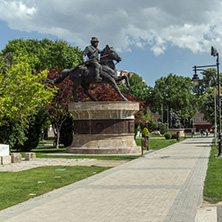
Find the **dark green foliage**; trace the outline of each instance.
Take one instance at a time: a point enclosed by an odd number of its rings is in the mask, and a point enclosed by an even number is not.
[[[162,122],[159,126],[159,130],[162,135],[166,133],[167,131],[167,125],[166,124],[162,124]]]
[[[212,80],[216,80],[216,69],[209,68],[203,72],[202,73],[202,78],[195,87],[194,89],[197,97],[198,105],[198,111],[199,111],[204,114],[204,120],[205,120],[213,124],[214,124],[215,120],[215,95],[216,97],[217,102],[216,104],[216,108],[217,112],[216,113],[217,123],[219,123],[218,106],[218,86],[215,87],[215,82]]]
[[[73,119],[71,115],[69,115],[65,121],[63,123],[61,129],[60,139],[60,143],[67,147],[68,146],[70,146],[72,142],[73,138],[73,132],[74,128],[73,123]]]
[[[145,81],[143,81],[142,77],[141,77],[137,74],[136,73],[132,75],[129,79],[130,86],[130,90],[129,93],[135,96],[138,100],[145,101],[146,101],[146,97],[148,96],[148,87]]]
[[[155,86],[152,93],[152,103],[151,105],[152,111],[157,111],[162,114],[162,110],[165,111],[168,109],[173,108],[177,114],[185,119],[186,119],[193,116],[196,112],[195,107],[196,99],[193,93],[192,92],[193,88],[193,84],[190,78],[188,77],[179,76],[171,74],[170,74],[166,77],[162,77],[159,79],[155,81]],[[167,112],[164,112],[163,119],[164,122],[167,122]]]
[[[158,128],[158,123],[153,120],[155,119],[151,117],[149,122],[148,125],[148,129],[152,131],[155,130],[159,129]]]
[[[81,62],[81,50],[77,47],[73,47],[67,44],[67,42],[60,40],[53,41],[48,39],[39,40],[35,39],[26,39],[28,40],[20,39],[16,39],[10,41],[2,51],[3,55],[5,55],[9,52],[16,55],[18,50],[24,55],[29,55],[29,63],[32,69],[39,70],[39,69],[58,68],[62,69],[71,68],[75,66]]]
[[[25,134],[26,126],[17,121],[13,121],[7,120],[5,124],[1,126],[0,127],[0,143],[7,144],[8,144],[10,148],[14,147],[17,144],[24,144],[24,142],[27,138]]]
[[[171,139],[172,138],[172,134],[170,132],[166,132],[164,135],[165,138],[167,139]]]
[[[48,115],[47,110],[46,112],[43,108],[39,108],[38,113],[38,114],[29,118],[29,126],[26,132],[25,133],[26,138],[27,136],[27,140],[25,140],[24,144],[18,143],[16,145],[15,143],[13,148],[15,148],[20,151],[26,152],[37,147],[39,143],[41,137],[41,133],[43,128],[43,124],[47,121]]]
[[[172,133],[172,135],[171,139],[177,139],[177,133]]]

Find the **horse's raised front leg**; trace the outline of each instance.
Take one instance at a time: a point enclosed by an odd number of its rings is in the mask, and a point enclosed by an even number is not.
[[[97,101],[97,99],[96,99],[90,94],[88,90],[89,90],[89,88],[90,84],[88,83],[86,84],[81,84],[82,88],[84,89],[84,93],[93,101]]]

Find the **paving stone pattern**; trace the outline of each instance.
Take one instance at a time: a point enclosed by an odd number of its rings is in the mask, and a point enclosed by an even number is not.
[[[203,183],[205,178],[212,137],[205,138],[195,137],[173,145],[161,150],[152,152],[140,158],[121,165],[73,184],[9,208],[0,212],[0,221],[13,222],[43,222],[61,221],[72,222],[193,222],[195,219],[196,211],[202,200]]]

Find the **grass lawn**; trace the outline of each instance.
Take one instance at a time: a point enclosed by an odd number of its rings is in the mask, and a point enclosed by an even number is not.
[[[204,193],[203,191],[204,199],[207,201],[212,203],[216,203],[222,201],[222,159],[218,159],[214,156],[218,154],[218,150],[214,147],[212,147],[211,152],[210,158],[209,160],[207,173],[204,186]]]
[[[99,156],[92,155],[94,156],[88,155],[89,156],[83,155],[63,155],[62,152],[65,152],[67,148],[63,147],[58,148],[60,149],[52,148],[44,148],[32,149],[31,152],[35,152],[37,158],[60,158],[75,159],[86,158],[93,159],[91,158],[98,159],[135,159],[139,157],[140,156],[125,156],[127,155],[121,156],[107,156],[97,155]],[[150,147],[150,150],[158,150],[166,147],[173,144],[177,143],[177,140],[175,139],[167,139],[169,140],[163,139],[155,139],[153,138],[149,140]],[[136,139],[136,142],[137,146],[141,146],[141,139]],[[25,152],[20,152],[22,155],[22,157],[25,157]],[[61,151],[61,155],[55,154],[57,155],[53,155],[53,153],[57,153]],[[185,139],[183,138],[181,138],[181,141]],[[42,143],[45,144],[47,144],[47,142]],[[52,155],[47,155],[47,154],[51,154]],[[145,146],[144,149],[146,149]]]
[[[65,166],[51,166],[47,167],[41,167],[23,171],[19,172],[0,172],[0,188],[0,210],[4,209],[11,206],[27,200],[33,197],[33,196],[37,196],[53,190],[75,182],[96,174],[108,169],[108,167],[93,167]]]
[[[169,140],[163,139],[150,139],[149,142],[149,149],[152,150],[158,150],[166,147],[173,144],[177,143],[177,140],[175,139],[167,139]],[[141,139],[136,139],[136,142],[138,146],[141,146]],[[183,139],[182,137],[181,142]],[[144,149],[146,149],[145,147]]]
[[[54,141],[54,140],[50,138],[51,139],[44,140],[39,142],[39,145],[52,145]]]
[[[100,155],[98,156],[92,155],[94,156],[87,155],[89,156],[83,155],[64,155],[61,153],[61,155],[55,154],[57,155],[53,155],[53,153],[64,152],[66,151],[66,148],[64,147],[60,147],[59,149],[53,148],[44,148],[32,149],[31,152],[35,152],[37,158],[60,158],[75,159],[86,158],[93,159],[91,158],[98,159],[135,159],[139,157],[139,156],[104,156]],[[175,143],[177,143],[177,140],[175,139],[167,139],[169,140],[163,139],[156,139],[152,138],[149,142],[150,146],[150,150],[158,150],[166,147]],[[136,139],[136,142],[137,146],[141,146],[141,139]],[[25,157],[25,152],[20,152],[22,155],[22,157]],[[51,154],[52,155],[47,155],[47,154]],[[183,138],[180,139],[183,140]],[[146,149],[145,146],[144,149]]]
[[[138,156],[106,156],[98,155],[100,156],[88,155],[89,156],[83,155],[68,155],[61,153],[61,155],[55,154],[57,155],[53,155],[53,153],[64,152],[66,151],[66,148],[62,148],[64,147],[58,149],[54,148],[45,148],[33,149],[29,152],[35,152],[37,158],[59,158],[76,159],[86,159],[84,158],[91,159],[114,159],[118,160],[125,159],[135,159],[140,157]],[[22,157],[25,157],[25,153],[27,152],[20,152],[22,155]],[[47,155],[47,154],[51,154],[52,155]]]

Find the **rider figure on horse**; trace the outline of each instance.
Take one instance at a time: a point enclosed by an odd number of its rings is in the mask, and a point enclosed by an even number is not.
[[[102,51],[97,48],[99,41],[96,37],[92,37],[91,41],[91,45],[87,46],[83,52],[82,55],[82,60],[84,64],[85,62],[85,58],[86,54],[89,60],[87,62],[95,68],[95,76],[96,82],[98,82],[102,80],[101,76],[100,78],[100,70],[99,57],[99,53],[100,55]]]

